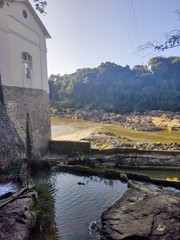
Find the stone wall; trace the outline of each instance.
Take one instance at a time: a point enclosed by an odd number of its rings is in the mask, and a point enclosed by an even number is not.
[[[91,148],[91,144],[90,142],[86,142],[68,141],[50,141],[49,144],[49,149],[51,153],[61,154],[65,154],[76,153],[76,152],[81,153],[90,153]]]
[[[162,151],[158,153],[153,151],[151,152],[146,153],[145,151],[140,152],[139,150],[137,153],[122,153],[111,155],[104,157],[103,162],[108,164],[109,163],[113,166],[121,168],[125,168],[140,169],[140,168],[144,169],[148,168],[149,169],[166,169],[164,168],[171,169],[179,169],[180,167],[180,152],[176,152],[172,153],[167,151],[166,153],[162,154]]]
[[[6,111],[5,107],[0,101],[0,168],[3,168],[8,166],[17,161],[15,160],[22,159],[25,155],[25,148],[24,144],[20,138],[13,124],[9,118]]]
[[[25,146],[26,152],[26,157],[39,157],[46,154],[47,149],[49,141],[51,136],[50,127],[50,121],[49,98],[49,94],[45,91],[36,89],[32,89],[16,87],[2,86],[4,98],[4,102],[7,110],[7,112]]]

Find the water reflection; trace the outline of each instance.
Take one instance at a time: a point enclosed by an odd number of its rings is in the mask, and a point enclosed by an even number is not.
[[[88,182],[92,182],[90,181],[97,183],[97,182],[102,183],[104,183],[106,186],[113,187],[114,184],[118,184],[116,183],[119,182],[119,181],[108,179],[98,177],[94,176],[84,177],[82,175],[83,181],[83,183],[84,181],[86,185],[90,183]]]
[[[34,177],[36,184],[47,184],[49,193],[53,197],[54,205],[54,214],[56,227],[57,231],[60,235],[60,240],[71,240],[88,239],[93,240],[98,238],[93,233],[89,231],[89,226],[91,222],[100,220],[101,213],[106,207],[110,205],[116,200],[121,197],[127,188],[126,184],[119,181],[115,181],[97,177],[93,176],[88,177],[75,175],[66,173],[55,173],[51,174],[39,175]],[[84,183],[86,185],[78,184],[78,182]],[[36,238],[32,239],[35,240]]]

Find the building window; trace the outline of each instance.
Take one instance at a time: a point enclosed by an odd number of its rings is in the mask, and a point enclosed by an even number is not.
[[[26,17],[27,19],[27,13],[24,9],[22,12],[22,13],[25,19]]]
[[[30,78],[29,79],[31,78],[32,64],[32,57],[29,53],[25,52],[23,52],[21,56],[24,68],[26,78]]]

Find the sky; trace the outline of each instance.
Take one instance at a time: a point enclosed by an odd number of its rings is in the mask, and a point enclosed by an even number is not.
[[[178,8],[180,12],[180,0],[47,0],[48,5],[46,9],[47,15],[38,14],[53,39],[47,39],[47,46],[48,52],[47,56],[48,66],[48,75],[53,74],[58,74],[62,75],[72,73],[81,68],[92,68],[97,67],[103,62],[109,61],[122,66],[130,65],[131,69],[134,65],[141,64],[147,64],[149,59],[160,55],[165,57],[172,56],[180,56],[180,48],[175,48],[158,53],[151,50],[138,51],[138,48],[148,42],[156,43],[158,41],[161,43],[165,42],[165,34],[175,29],[180,29],[180,14],[174,13]]]

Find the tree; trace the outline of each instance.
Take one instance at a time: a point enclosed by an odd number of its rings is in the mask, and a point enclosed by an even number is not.
[[[180,73],[180,57],[171,57],[167,58],[161,57],[155,57],[149,60],[148,65],[135,65],[131,70],[129,66],[123,67],[113,63],[108,62],[102,63],[98,68],[86,68],[77,70],[75,73],[62,76],[58,75],[51,75],[49,81],[51,106],[61,110],[68,108],[74,109],[83,108],[94,108],[101,106],[104,110],[111,111],[116,111],[122,113],[134,111],[141,111],[155,110],[180,111],[180,83],[179,79]]]
[[[161,44],[157,42],[153,43],[152,42],[148,42],[138,47],[138,52],[148,51],[151,50],[152,52],[146,54],[145,56],[147,56],[153,52],[160,51],[162,51],[176,47],[180,47],[180,31],[179,29],[177,30],[173,30],[168,33],[165,34],[165,39],[166,39],[164,43],[161,43]],[[176,9],[175,13],[179,15],[179,19],[180,17],[180,9]]]
[[[35,4],[33,5],[35,5],[35,9],[41,13],[45,13],[45,9],[47,5],[47,2],[45,1],[38,0],[34,0]],[[0,0],[0,8],[3,8],[4,4],[6,1],[7,0]]]
[[[156,45],[155,48],[157,50],[163,51],[170,48],[179,47],[180,45],[180,30],[174,30],[169,33],[165,35],[167,35],[166,37],[166,41],[165,43],[160,45]]]
[[[47,2],[46,1],[34,0],[35,3],[36,1],[35,6],[36,10],[40,12],[41,13],[45,13],[45,9],[47,5]]]
[[[180,45],[180,30],[174,30],[166,34],[166,40],[164,44],[156,45],[155,48],[157,50],[163,51],[170,48],[179,47]],[[176,9],[175,13],[179,15],[179,19],[180,17],[180,9]]]
[[[140,52],[144,52],[143,57],[145,57],[153,53],[159,52],[176,47],[180,47],[180,30],[172,30],[171,32],[166,34],[165,37],[166,37],[166,41],[165,42],[161,44],[158,42],[157,41],[153,43],[153,42],[148,41],[148,42],[138,47],[138,48],[137,52],[140,53]]]

